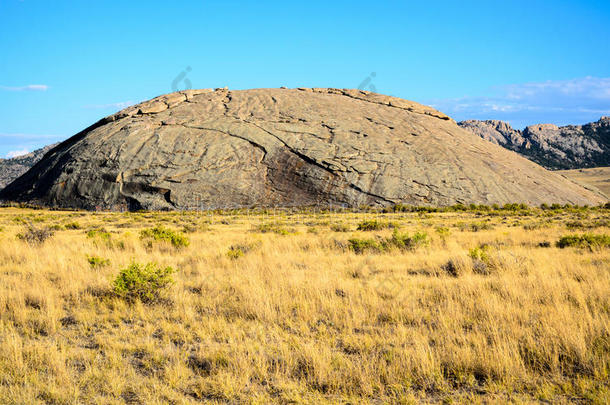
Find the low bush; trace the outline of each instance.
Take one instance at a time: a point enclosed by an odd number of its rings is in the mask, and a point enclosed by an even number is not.
[[[381,251],[382,247],[379,242],[373,239],[363,239],[353,238],[348,240],[349,248],[355,252],[355,253],[359,254],[363,253],[367,251]]]
[[[397,224],[393,222],[383,222],[375,219],[373,220],[365,220],[358,224],[357,230],[362,231],[369,231],[380,230],[390,228],[398,228]]]
[[[110,264],[110,260],[94,256],[90,256],[87,258],[88,262],[92,268],[97,268],[104,267]]]
[[[240,244],[230,246],[228,251],[227,256],[232,259],[236,259],[243,256],[257,247],[260,246],[260,241],[256,242]]]
[[[472,259],[472,269],[475,274],[481,274],[486,275],[490,274],[492,265],[492,261],[489,252],[489,245],[482,245],[469,250],[468,256]]]
[[[449,275],[453,277],[459,277],[467,273],[471,267],[468,258],[461,256],[456,256],[451,258],[447,263],[441,266],[441,269],[445,271]]]
[[[490,230],[494,228],[492,223],[487,222],[483,222],[463,223],[461,222],[457,224],[458,228],[462,231],[468,231],[477,232],[483,230]]]
[[[113,282],[113,290],[116,295],[129,301],[139,300],[145,303],[153,303],[157,302],[161,299],[163,291],[174,283],[173,274],[177,271],[171,267],[161,267],[155,263],[141,264],[134,263],[122,270]]]
[[[54,231],[48,227],[37,227],[31,224],[30,223],[24,232],[17,234],[17,238],[22,240],[30,244],[41,244],[43,243],[54,235]]]
[[[336,232],[346,232],[350,231],[350,229],[349,225],[342,223],[336,223],[330,225],[330,230]]]
[[[254,232],[267,233],[274,233],[282,235],[286,235],[297,232],[293,229],[285,228],[282,224],[276,223],[263,223],[254,227],[253,230]]]
[[[407,250],[414,250],[420,247],[426,246],[430,243],[428,236],[425,232],[417,232],[411,236],[405,233],[400,233],[395,229],[391,237],[387,238],[371,239],[365,239],[353,238],[348,240],[349,248],[356,253],[360,254],[367,251],[378,252],[387,251],[392,249]]]
[[[380,230],[386,228],[385,224],[377,220],[366,220],[358,224],[357,229],[358,230],[363,231],[367,231]]]
[[[190,243],[187,237],[183,235],[183,234],[161,226],[156,226],[156,227],[149,229],[142,230],[140,233],[140,238],[144,240],[149,240],[149,242],[156,241],[163,241],[171,243],[171,245],[177,248],[187,247]]]
[[[451,233],[449,228],[441,226],[440,226],[435,229],[436,233],[440,236],[441,239],[445,240],[450,234]]]
[[[79,223],[75,222],[71,222],[64,225],[66,229],[73,230],[77,230],[82,228],[81,227]]]
[[[602,234],[584,234],[580,235],[569,235],[561,237],[555,245],[560,248],[572,247],[587,248],[591,249],[596,248],[606,248],[610,247],[610,235]]]
[[[402,250],[414,250],[420,247],[427,246],[429,243],[428,235],[424,232],[416,232],[412,237],[405,233],[405,234],[400,233],[395,229],[393,233],[391,238],[385,240],[384,243],[387,247],[395,247]]]
[[[111,234],[104,229],[102,228],[95,228],[97,229],[92,229],[87,232],[87,237],[93,239],[98,238],[102,240],[109,241],[111,238]]]

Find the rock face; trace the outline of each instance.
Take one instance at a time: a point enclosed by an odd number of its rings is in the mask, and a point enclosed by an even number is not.
[[[483,121],[471,120],[459,122],[458,125],[473,132],[483,138],[517,152],[531,160],[550,169],[569,169],[608,166],[610,165],[610,117],[602,117],[599,121],[579,126],[572,125],[560,127],[550,124],[541,124],[529,126],[522,131],[513,129],[506,122],[491,120]]]
[[[357,90],[321,89],[261,89],[238,91],[217,89],[178,92],[156,98],[107,117],[57,146],[27,173],[0,192],[0,199],[32,202],[50,206],[79,208],[182,209],[343,204],[349,206],[371,205],[381,206],[399,203],[422,205],[445,205],[457,203],[505,203],[509,202],[597,204],[605,201],[602,197],[513,153],[461,129],[447,116],[429,107],[405,100]]]
[[[1,189],[23,174],[28,170],[44,156],[43,155],[58,144],[52,144],[24,155],[9,159],[0,159],[0,189]]]

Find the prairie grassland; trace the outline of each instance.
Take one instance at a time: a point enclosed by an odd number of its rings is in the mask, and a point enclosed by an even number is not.
[[[603,243],[560,248],[555,245],[563,235],[609,235],[609,209],[444,212],[440,213],[324,213],[265,215],[182,213],[90,213],[1,208],[0,213],[0,404],[144,403],[278,403],[561,402],[610,403],[610,248]],[[113,280],[132,263],[151,263],[175,268],[174,283],[153,300],[126,299],[113,291]],[[28,224],[55,232],[42,243],[27,237]],[[186,238],[155,240],[151,228],[161,225]]]

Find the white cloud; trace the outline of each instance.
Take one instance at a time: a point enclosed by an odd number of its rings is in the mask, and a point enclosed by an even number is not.
[[[16,133],[0,133],[0,138],[6,138],[18,140],[45,140],[47,139],[52,140],[62,138],[58,135],[38,134]]]
[[[118,102],[114,103],[104,104],[87,105],[83,108],[96,109],[123,109],[135,104],[136,103],[130,100],[131,101]]]
[[[468,96],[452,99],[428,100],[429,104],[458,120],[471,119],[499,119],[511,122],[512,126],[520,127],[540,123],[554,123],[560,125],[582,123],[599,119],[603,115],[610,115],[610,78],[589,77],[573,79],[505,85],[489,89],[487,94],[476,96]]]
[[[49,88],[49,86],[44,84],[28,84],[30,85],[22,86],[0,86],[0,89],[11,91],[47,91]]]
[[[18,150],[15,150],[7,152],[6,157],[8,159],[17,157],[25,155],[29,153],[29,150],[27,149],[22,149]]]

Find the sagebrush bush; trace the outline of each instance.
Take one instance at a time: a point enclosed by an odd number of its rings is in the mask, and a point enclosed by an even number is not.
[[[289,229],[278,223],[263,223],[254,227],[253,230],[254,232],[267,233],[274,233],[282,235],[287,235],[292,233],[296,233],[294,229]]]
[[[135,263],[122,270],[113,282],[113,290],[116,295],[130,301],[139,300],[145,303],[153,303],[159,301],[164,290],[174,283],[172,275],[177,271],[173,268],[168,266],[164,268],[153,262],[144,265]]]
[[[87,232],[87,237],[93,239],[98,238],[105,241],[109,241],[111,238],[111,234],[108,232],[103,228],[95,228],[97,229],[92,229]]]
[[[561,237],[555,245],[560,248],[572,247],[589,248],[589,249],[596,248],[606,248],[610,247],[610,235],[602,234],[584,234],[580,235],[569,235]]]
[[[110,260],[95,256],[90,256],[87,258],[88,262],[92,268],[97,268],[107,266],[110,264]]]
[[[157,226],[150,229],[141,230],[140,235],[141,239],[145,240],[147,239],[150,241],[165,241],[171,243],[171,245],[177,248],[180,248],[189,246],[190,242],[187,237],[183,235],[183,234],[161,226]]]
[[[255,242],[245,243],[230,246],[228,251],[227,256],[232,259],[236,259],[242,256],[260,246],[260,240]]]
[[[366,251],[378,251],[382,250],[380,243],[373,239],[365,239],[353,238],[348,240],[349,248],[356,253],[363,253]]]
[[[356,253],[363,253],[367,251],[378,252],[387,251],[392,249],[409,250],[414,250],[420,247],[426,246],[430,243],[428,236],[425,232],[417,232],[411,236],[406,233],[401,233],[395,228],[391,237],[387,238],[371,239],[365,239],[353,238],[348,240],[349,248]]]
[[[17,234],[17,238],[21,239],[30,244],[41,244],[54,235],[54,231],[48,227],[37,227],[31,224],[30,223],[24,232]]]
[[[458,226],[461,231],[468,231],[477,232],[483,230],[490,230],[494,228],[492,223],[486,222],[474,222],[472,223],[466,224],[462,223],[458,223]]]
[[[367,231],[380,230],[388,228],[395,228],[398,226],[394,223],[390,222],[384,222],[376,220],[366,220],[359,223],[356,229],[362,231]]]
[[[384,243],[387,247],[395,247],[402,250],[413,250],[420,247],[427,246],[429,243],[428,235],[424,232],[417,232],[411,236],[406,233],[399,233],[396,228],[393,233],[391,238],[385,240]]]
[[[349,225],[342,223],[336,223],[330,225],[330,230],[334,231],[335,232],[348,232],[350,229]]]

